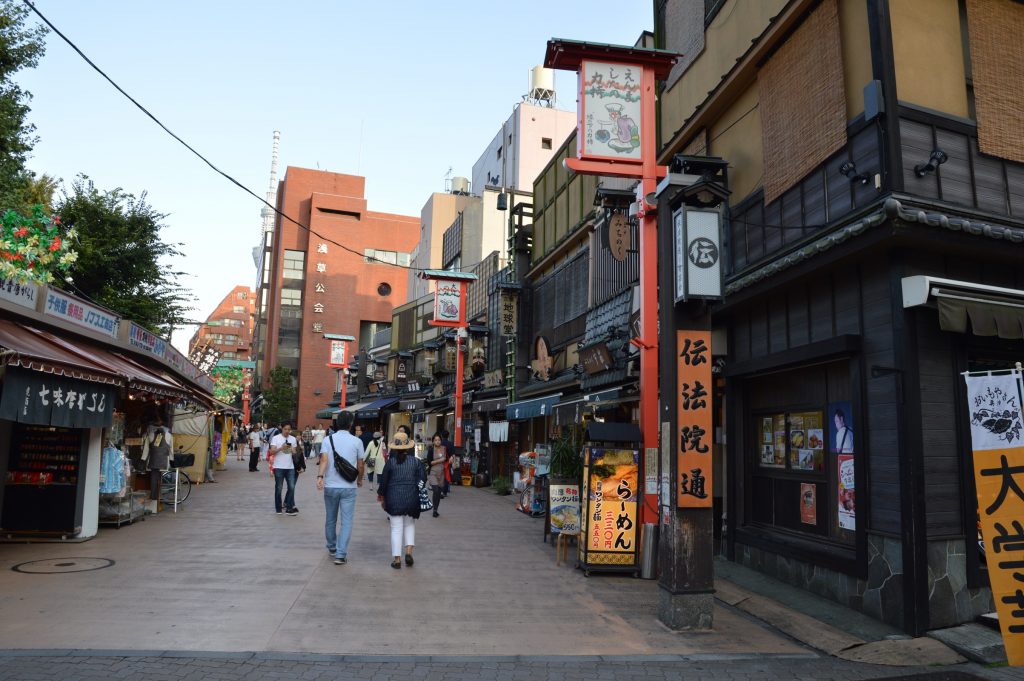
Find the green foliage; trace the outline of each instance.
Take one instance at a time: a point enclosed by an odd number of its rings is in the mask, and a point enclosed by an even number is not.
[[[227,404],[234,404],[241,394],[244,388],[244,373],[240,367],[231,367],[219,366],[213,368],[210,373],[214,383],[214,397]]]
[[[580,427],[571,426],[563,429],[561,436],[552,443],[552,451],[550,468],[552,477],[570,479],[576,481],[581,479],[583,467],[582,452],[582,432]]]
[[[492,482],[492,486],[495,492],[500,495],[508,495],[511,491],[512,487],[510,479],[506,476],[497,476]]]
[[[161,222],[166,217],[147,203],[146,194],[136,197],[119,189],[100,192],[85,175],[80,175],[72,184],[70,193],[65,192],[56,208],[63,221],[78,231],[78,261],[74,271],[73,288],[92,300],[166,337],[189,319],[191,293],[177,283],[184,273],[172,270],[165,265],[166,260],[182,256],[177,244],[166,243],[160,239]]]
[[[270,371],[269,378],[269,386],[263,393],[264,399],[263,420],[268,423],[276,425],[283,421],[289,421],[294,420],[297,403],[296,392],[291,371],[279,365]]]
[[[26,26],[30,10],[23,4],[14,0],[0,0],[0,212],[11,208],[25,213],[31,203],[25,195],[34,177],[25,167],[26,160],[35,142],[34,126],[27,122],[30,94],[19,87],[14,81],[14,75],[22,69],[35,67],[45,50],[44,37],[46,30],[40,26]]]
[[[48,283],[53,281],[55,273],[61,275],[69,271],[78,256],[69,246],[76,236],[74,230],[63,229],[59,218],[47,216],[41,205],[37,205],[27,216],[9,208],[0,217],[0,278],[22,282]]]

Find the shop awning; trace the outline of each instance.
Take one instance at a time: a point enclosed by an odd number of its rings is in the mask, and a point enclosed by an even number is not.
[[[340,408],[326,408],[328,409],[323,409],[315,413],[315,419],[329,419],[333,420],[337,415],[341,411]]]
[[[473,403],[473,411],[477,413],[500,411],[505,411],[508,405],[508,401],[507,397],[499,397],[501,398],[485,399],[479,400]]]
[[[358,419],[365,419],[378,418],[382,409],[392,405],[399,401],[399,397],[393,396],[392,397],[382,398],[375,401],[356,411],[355,416]]]
[[[506,408],[506,415],[509,420],[526,420],[541,416],[547,416],[551,414],[553,408],[561,399],[562,393],[513,403]]]
[[[594,442],[634,443],[639,445],[642,440],[642,435],[639,427],[636,423],[595,422],[588,424],[586,435],[587,441]]]
[[[54,342],[55,337],[32,327],[5,320],[0,320],[0,364],[15,367],[19,367],[75,379],[121,386],[126,384],[126,377],[120,375],[111,367],[106,366],[99,360],[92,360],[65,348],[63,344]],[[79,343],[83,347],[88,347],[87,343]]]
[[[933,303],[938,309],[940,329],[958,333],[970,332],[979,336],[997,336],[1002,339],[1017,340],[1024,338],[1024,290],[990,286],[971,282],[918,275],[902,279],[903,307],[928,306]]]
[[[585,398],[577,397],[567,401],[560,402],[554,407],[553,411],[555,418],[555,424],[560,426],[580,423],[584,414],[589,408],[589,406]]]

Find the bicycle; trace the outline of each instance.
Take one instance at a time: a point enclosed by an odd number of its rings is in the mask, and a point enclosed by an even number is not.
[[[178,505],[182,504],[189,496],[192,486],[192,482],[188,475],[180,469],[194,464],[195,458],[194,454],[176,455],[170,460],[170,469],[162,473],[160,487],[160,500],[167,504],[174,505],[176,500]]]
[[[532,517],[536,517],[545,516],[547,509],[547,501],[546,496],[543,492],[543,487],[545,476],[538,476],[536,480],[530,482],[520,494],[519,510],[524,513]]]

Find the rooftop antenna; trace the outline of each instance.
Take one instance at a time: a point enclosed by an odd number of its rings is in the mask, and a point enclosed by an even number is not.
[[[445,193],[451,193],[451,180],[453,173],[453,167],[450,166],[444,176],[444,189]]]
[[[276,205],[277,175],[278,156],[280,137],[280,132],[275,130],[273,133],[272,157],[268,190],[266,196],[266,202],[272,206]],[[260,238],[261,244],[265,234],[273,231],[275,213],[269,206],[265,205],[261,210],[262,224]]]

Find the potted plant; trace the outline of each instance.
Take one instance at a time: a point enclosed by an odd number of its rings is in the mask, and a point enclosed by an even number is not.
[[[581,448],[582,444],[580,429],[574,425],[564,429],[560,437],[552,442],[552,448],[550,468],[550,478],[551,482],[570,483],[576,483],[581,480],[583,465]]]
[[[510,495],[512,486],[510,479],[506,476],[497,476],[492,482],[492,486],[498,495]]]

